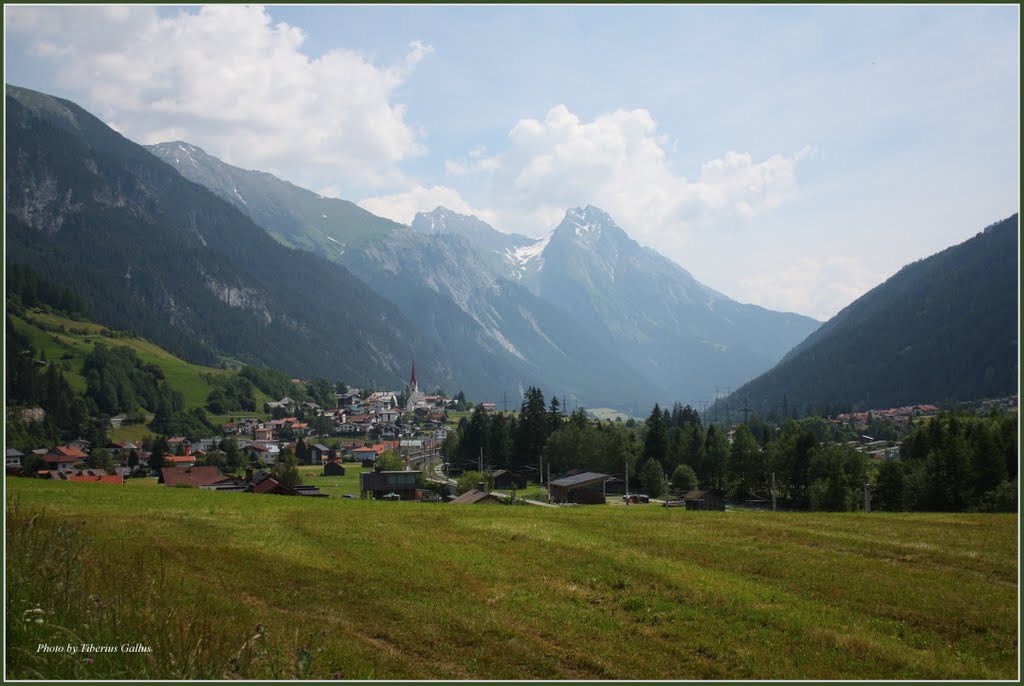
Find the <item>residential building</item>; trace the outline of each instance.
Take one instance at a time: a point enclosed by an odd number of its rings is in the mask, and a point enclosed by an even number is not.
[[[375,499],[382,499],[391,494],[397,494],[400,500],[412,500],[416,498],[417,485],[422,472],[416,471],[374,471],[360,474],[360,489],[363,497],[371,496]]]

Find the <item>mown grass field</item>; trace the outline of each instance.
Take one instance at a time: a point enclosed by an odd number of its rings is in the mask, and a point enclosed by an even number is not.
[[[1015,679],[1017,675],[1017,519],[1016,515],[704,513],[662,508],[459,506],[438,504],[291,498],[174,489],[75,484],[9,478],[8,527],[8,578],[34,579],[32,572],[12,577],[11,569],[31,540],[30,513],[46,512],[38,522],[76,521],[89,545],[83,558],[103,563],[99,594],[115,608],[119,595],[157,583],[173,590],[134,600],[154,609],[131,621],[107,619],[105,641],[153,641],[157,653],[126,672],[120,655],[95,655],[92,662],[30,652],[57,620],[19,624],[32,594],[8,590],[8,651],[23,674],[75,678],[122,674],[169,678],[209,676],[405,679]],[[59,631],[87,637],[93,628],[61,626]]]
[[[300,466],[299,470],[303,477],[303,483],[319,487],[320,491],[334,497],[339,498],[347,494],[353,494],[358,497],[360,493],[360,473],[372,471],[372,468],[363,468],[360,462],[351,462],[342,464],[346,471],[345,476],[323,476],[323,466]]]

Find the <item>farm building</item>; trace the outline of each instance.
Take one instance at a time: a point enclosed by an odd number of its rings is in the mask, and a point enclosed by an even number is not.
[[[507,470],[500,469],[493,472],[492,476],[494,480],[494,488],[504,490],[517,489],[521,490],[527,488],[527,481],[526,477]]]
[[[712,490],[693,490],[688,492],[683,495],[683,499],[687,510],[725,510],[722,491]]]
[[[345,468],[338,460],[330,460],[324,464],[323,471],[323,476],[345,476]]]
[[[258,494],[288,495],[291,496],[303,495],[295,489],[285,484],[270,476],[267,476],[250,484],[245,491]]]
[[[591,472],[585,472],[578,474],[551,481],[549,485],[551,500],[556,503],[598,504],[604,504],[606,500],[604,486],[606,481],[611,478],[609,475]]]
[[[496,495],[485,490],[477,489],[473,489],[451,500],[449,504],[500,504],[504,501]]]
[[[369,495],[376,499],[382,499],[389,493],[396,493],[401,500],[414,500],[416,496],[417,484],[422,472],[416,471],[374,471],[360,474],[360,488],[362,497]]]

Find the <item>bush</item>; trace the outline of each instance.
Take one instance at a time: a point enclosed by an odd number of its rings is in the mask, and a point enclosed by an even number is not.
[[[486,490],[490,491],[493,487],[493,477],[490,473],[482,474],[476,471],[466,471],[457,480],[456,493],[460,495],[474,489],[478,488],[479,483],[483,482]]]

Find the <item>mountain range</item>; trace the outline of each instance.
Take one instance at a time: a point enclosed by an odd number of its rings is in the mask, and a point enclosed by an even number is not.
[[[232,167],[183,140],[142,148],[121,136],[72,102],[7,86],[7,264],[27,263],[48,280],[75,289],[100,323],[137,332],[192,362],[208,364],[264,364],[301,376],[324,376],[358,385],[402,387],[414,358],[424,387],[465,390],[470,397],[516,406],[530,384],[583,405],[604,405],[643,415],[654,402],[697,402],[718,390],[748,383],[736,393],[758,407],[836,402],[875,405],[999,394],[1016,378],[1016,216],[986,230],[973,240],[910,266],[823,325],[807,317],[741,304],[695,280],[683,267],[635,241],[606,213],[594,206],[570,208],[549,234],[539,238],[499,231],[481,220],[440,207],[404,225],[374,215],[350,201],[322,196],[265,173]]]
[[[519,397],[526,386],[540,385],[577,400],[639,410],[655,401],[709,397],[716,387],[734,387],[769,367],[820,324],[811,318],[743,305],[703,285],[675,263],[632,240],[605,212],[593,207],[570,209],[560,225],[542,239],[500,232],[479,219],[442,208],[417,215],[409,228],[378,218],[347,201],[325,198],[263,173],[235,168],[182,141],[149,146],[150,151],[245,212],[288,245],[303,245],[352,270],[451,354],[453,373],[465,386],[492,398]],[[318,218],[309,207],[322,209]]]

